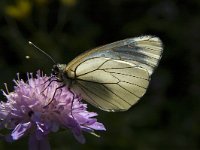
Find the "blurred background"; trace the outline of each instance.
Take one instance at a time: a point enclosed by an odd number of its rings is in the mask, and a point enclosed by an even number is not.
[[[139,150],[200,150],[200,45],[200,0],[194,0],[117,0],[60,0],[56,1],[52,0],[1,0],[0,5],[0,88],[5,90],[4,83],[8,83],[10,91],[12,91],[13,82],[11,81],[16,77],[16,73],[20,72],[21,78],[26,78],[26,72],[35,72],[39,69],[43,70],[47,75],[51,73],[52,63],[46,57],[28,44],[29,40],[37,45],[51,55],[58,62],[63,63],[67,63],[73,58],[86,50],[105,44],[126,38],[149,34],[157,36],[161,38],[164,44],[164,50],[163,57],[158,67],[152,77],[152,81],[146,94],[140,101],[127,112],[111,113],[100,111],[89,105],[89,111],[96,111],[99,113],[98,120],[104,123],[108,131],[104,132],[99,132],[100,138],[93,137],[92,135],[85,134],[87,142],[83,145],[79,144],[69,132],[58,133],[52,134],[49,138],[51,143],[52,149],[57,150],[83,149],[88,150],[92,149],[99,150],[103,149],[118,150],[130,149]],[[27,149],[28,145],[26,137],[21,140],[10,144],[0,141],[0,149]],[[1,93],[0,99],[5,100]]]

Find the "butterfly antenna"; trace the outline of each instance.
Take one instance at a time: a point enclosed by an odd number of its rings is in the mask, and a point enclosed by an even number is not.
[[[48,54],[44,51],[38,47],[30,41],[28,43],[32,46],[34,47],[45,55],[55,64],[56,64],[55,60]]]

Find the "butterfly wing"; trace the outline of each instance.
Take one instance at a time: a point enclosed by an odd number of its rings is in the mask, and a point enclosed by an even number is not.
[[[82,98],[91,104],[103,110],[108,111],[123,111],[128,109],[140,99],[145,93],[149,83],[149,76],[148,72],[144,69],[132,63],[125,62],[120,60],[111,59],[111,58],[98,57],[96,58],[92,58],[88,59],[76,67],[76,82],[72,85],[72,89],[77,93],[81,94]]]
[[[66,70],[75,73],[74,81],[76,82],[72,86],[72,88],[75,92],[80,94],[84,100],[97,107],[106,111],[123,111],[128,109],[140,99],[145,93],[148,86],[151,74],[158,64],[159,60],[160,60],[163,48],[162,49],[162,44],[159,38],[151,36],[141,36],[143,37],[131,38],[119,41],[96,48],[86,52],[76,58],[67,65]]]

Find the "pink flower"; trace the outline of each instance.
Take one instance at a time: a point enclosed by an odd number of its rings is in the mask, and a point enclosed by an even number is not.
[[[31,73],[28,76],[28,82],[19,79],[14,81],[16,85],[13,92],[2,93],[7,97],[7,102],[0,102],[0,129],[5,128],[13,131],[7,135],[0,135],[1,139],[11,142],[17,140],[26,135],[30,135],[29,138],[29,150],[36,150],[40,149],[49,150],[50,146],[48,140],[48,134],[51,132],[57,132],[61,128],[69,129],[80,143],[84,143],[85,139],[81,131],[85,131],[90,133],[94,133],[94,130],[106,130],[103,124],[98,122],[94,117],[98,115],[96,113],[87,111],[87,105],[82,103],[80,97],[76,95],[75,96],[65,87],[56,91],[53,101],[52,98],[56,88],[60,86],[60,83],[53,81],[53,82],[49,81],[49,77],[41,75],[39,71],[34,79]]]

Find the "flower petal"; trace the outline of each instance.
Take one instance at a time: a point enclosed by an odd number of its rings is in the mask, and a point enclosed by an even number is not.
[[[84,142],[85,144],[85,139],[83,135],[82,134],[81,128],[77,121],[75,119],[68,117],[66,117],[65,120],[65,126],[68,128],[70,128],[73,134],[78,141],[83,144]]]
[[[12,130],[11,136],[13,140],[17,140],[23,136],[27,130],[31,127],[31,123],[29,122],[25,123],[21,123],[17,125],[13,131]]]
[[[49,131],[47,125],[45,125],[45,124],[40,122],[36,122],[37,129],[36,130],[36,136],[37,140],[43,140],[45,136],[46,135],[47,135]]]
[[[98,122],[96,122],[88,126],[91,128],[97,130],[104,130],[105,131],[106,130],[103,124]]]

